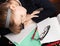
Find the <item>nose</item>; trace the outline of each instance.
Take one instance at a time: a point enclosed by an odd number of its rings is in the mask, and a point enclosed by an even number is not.
[[[20,25],[20,30],[24,29],[24,24],[22,22]]]

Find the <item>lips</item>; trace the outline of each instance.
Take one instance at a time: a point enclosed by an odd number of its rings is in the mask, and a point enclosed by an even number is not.
[[[21,23],[20,28],[20,30],[24,29],[24,25],[25,24]]]
[[[21,23],[20,26],[15,26],[12,28],[15,33],[20,33],[23,28],[24,30],[24,24]]]

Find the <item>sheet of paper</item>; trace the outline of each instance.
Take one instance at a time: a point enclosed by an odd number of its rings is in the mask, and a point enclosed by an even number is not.
[[[46,25],[50,25],[51,26],[49,31],[47,35],[45,37],[41,42],[42,43],[46,43],[55,41],[60,40],[60,26],[58,21],[56,17],[51,18],[48,22],[48,20],[42,22],[37,25],[41,27],[38,28],[40,35]]]
[[[34,23],[32,24],[31,24],[27,27],[20,32],[22,33],[16,34],[10,34],[4,36],[6,37],[11,41],[14,43],[15,42],[19,44],[31,31],[36,28],[36,24]]]
[[[50,18],[46,18],[46,19],[42,21],[37,24],[38,28],[39,35],[41,35],[41,34],[46,26],[51,25],[49,24],[50,22]]]
[[[58,13],[57,18],[60,25],[60,14],[59,15]]]

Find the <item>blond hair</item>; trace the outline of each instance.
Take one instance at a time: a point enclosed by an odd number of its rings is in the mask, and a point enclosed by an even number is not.
[[[10,8],[10,5],[12,4],[11,0],[8,0],[0,5],[0,22],[2,24],[2,27],[4,27],[6,22],[6,17],[7,17],[8,10]],[[20,4],[18,2],[16,3],[18,5]],[[13,15],[13,13],[11,12],[12,14],[11,15]],[[16,0],[14,0],[15,2]],[[13,0],[12,0],[13,1]],[[11,10],[12,11],[12,10]]]

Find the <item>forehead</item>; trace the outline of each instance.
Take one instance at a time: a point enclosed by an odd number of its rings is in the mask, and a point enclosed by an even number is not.
[[[11,4],[12,2],[17,3],[19,1],[14,0],[10,0]]]
[[[26,14],[27,12],[27,11],[24,7],[20,6],[20,13],[22,14]]]
[[[19,1],[13,0],[8,0],[9,3],[17,3]]]

